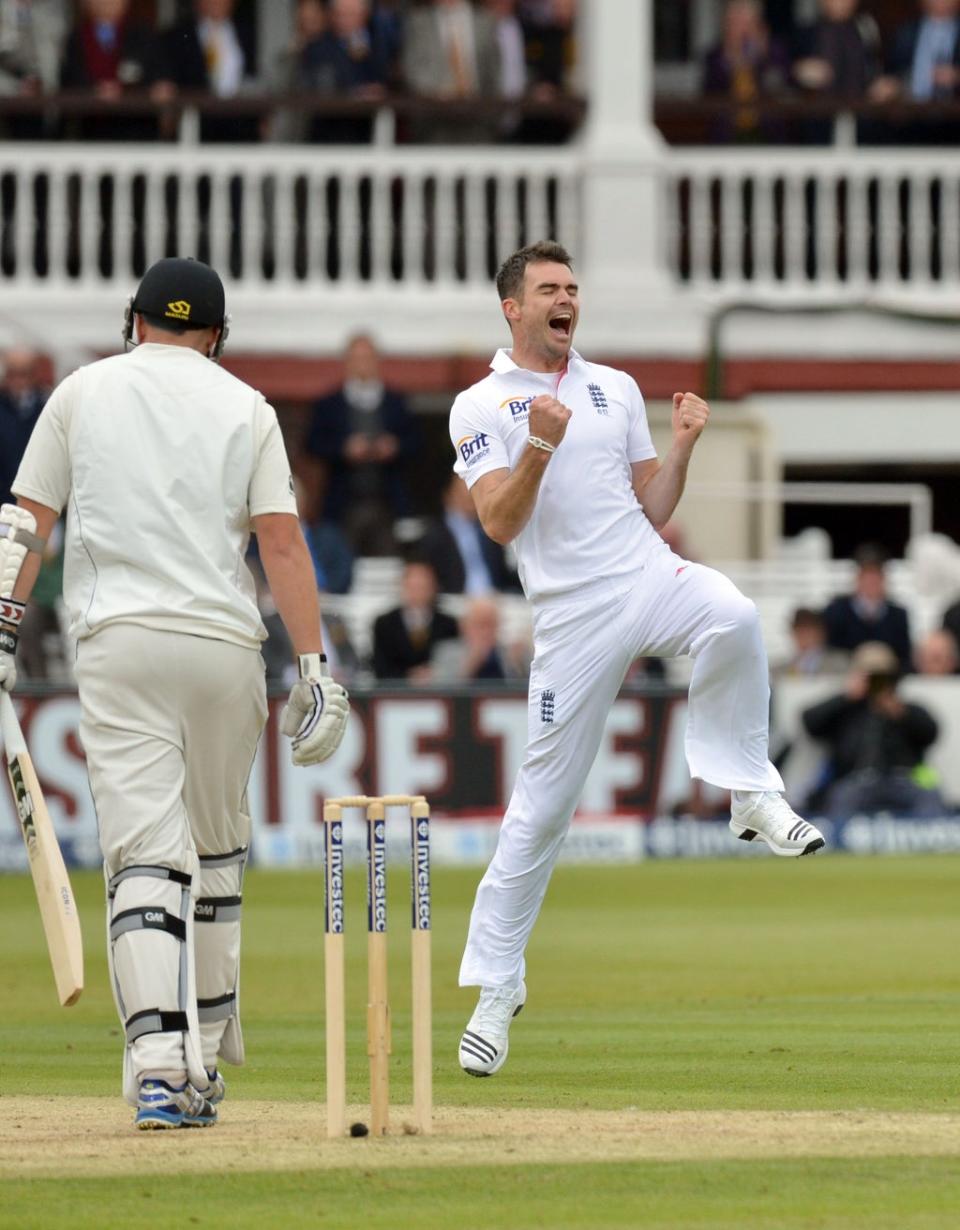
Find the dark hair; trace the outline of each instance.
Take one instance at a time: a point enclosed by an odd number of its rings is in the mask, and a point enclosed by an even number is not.
[[[517,298],[522,290],[526,267],[531,264],[551,262],[563,264],[572,268],[572,258],[566,249],[556,241],[544,240],[526,246],[515,252],[504,261],[497,275],[496,284],[501,302],[509,298]]]
[[[874,543],[866,543],[860,545],[854,553],[854,560],[860,570],[871,569],[883,571],[888,561],[888,554],[881,545]]]
[[[167,318],[147,313],[138,313],[151,328],[176,335],[200,332],[214,326],[191,324],[185,321]]]
[[[802,627],[823,627],[824,622],[821,613],[811,608],[803,607],[799,607],[794,611],[791,624],[794,629]]]

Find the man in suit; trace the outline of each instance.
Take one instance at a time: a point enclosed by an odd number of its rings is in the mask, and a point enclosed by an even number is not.
[[[499,96],[500,64],[495,21],[489,12],[476,9],[466,0],[433,0],[432,4],[409,12],[403,50],[403,73],[410,92],[425,98],[459,100],[474,98],[495,99]],[[496,117],[467,121],[461,116],[456,121],[433,118],[418,121],[414,127],[416,139],[437,143],[473,143],[496,140],[499,125]]]
[[[171,78],[181,89],[206,91],[220,98],[230,98],[238,95],[246,78],[255,72],[252,33],[243,23],[234,20],[235,0],[194,0],[194,13],[167,29],[164,36],[164,48]],[[258,140],[258,119],[252,116],[224,117],[207,115],[201,119],[200,135],[203,142],[249,142]]]
[[[380,372],[380,356],[371,338],[363,333],[349,340],[345,356],[343,385],[336,392],[315,402],[304,448],[314,504],[310,519],[332,521],[342,526],[354,551],[362,555],[395,554],[393,522],[410,511],[405,469],[406,462],[416,448],[418,432],[403,395],[384,386]]]
[[[960,94],[960,0],[919,0],[920,15],[897,28],[891,44],[886,75],[872,93],[882,101],[900,97],[916,101],[938,101],[954,99]],[[960,137],[960,127],[955,122],[938,120],[931,123],[914,123],[891,129],[891,140],[905,144],[954,145]]]
[[[70,33],[64,49],[60,72],[60,85],[65,90],[86,90],[103,100],[119,100],[127,93],[146,92],[158,102],[170,97],[171,89],[165,79],[164,63],[154,32],[144,24],[130,19],[130,0],[84,0],[80,17]],[[158,137],[158,120],[149,116],[110,116],[67,119],[65,135],[83,140],[150,140]]]
[[[438,642],[458,638],[459,632],[456,620],[437,609],[437,575],[426,561],[412,560],[405,566],[401,586],[401,605],[376,619],[373,634],[373,669],[378,679],[405,679],[413,684],[430,682],[432,675],[429,661]]]
[[[852,652],[862,644],[869,642],[880,642],[889,646],[895,654],[903,672],[911,671],[911,644],[907,611],[887,598],[884,556],[875,547],[864,547],[857,554],[858,569],[854,593],[833,598],[822,614],[827,633],[827,643],[831,648]]]
[[[419,554],[430,561],[436,572],[441,592],[474,595],[488,594],[492,591],[516,590],[520,588],[516,573],[507,564],[503,547],[489,538],[481,527],[473,501],[462,479],[454,474],[444,491],[442,516],[430,523],[419,544]]]

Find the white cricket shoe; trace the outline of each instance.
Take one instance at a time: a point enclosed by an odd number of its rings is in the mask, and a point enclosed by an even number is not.
[[[782,794],[770,791],[762,792],[733,791],[730,829],[739,839],[747,841],[763,839],[778,856],[793,857],[811,854],[824,847],[825,841],[819,830],[794,812]]]
[[[508,1032],[512,1019],[520,1013],[526,1001],[526,985],[522,982],[517,988],[482,988],[477,1006],[461,1038],[459,1048],[459,1062],[464,1071],[472,1076],[483,1077],[493,1075],[504,1065],[508,1051]]]

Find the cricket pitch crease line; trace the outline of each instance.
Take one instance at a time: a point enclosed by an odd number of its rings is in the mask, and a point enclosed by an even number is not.
[[[592,1162],[698,1161],[776,1158],[960,1157],[960,1113],[891,1112],[875,1110],[813,1111],[669,1111],[436,1107],[432,1137],[405,1136],[402,1125],[413,1115],[409,1106],[391,1106],[392,1135],[385,1139],[326,1140],[323,1103],[236,1100],[223,1103],[220,1124],[208,1130],[141,1134],[132,1129],[132,1111],[118,1098],[3,1096],[0,1132],[0,1178],[191,1173],[337,1169]],[[367,1120],[367,1106],[350,1106],[349,1121]]]

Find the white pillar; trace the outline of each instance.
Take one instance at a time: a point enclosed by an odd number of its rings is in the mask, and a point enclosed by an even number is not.
[[[669,323],[659,319],[660,308],[669,297],[662,184],[665,144],[653,124],[653,0],[595,0],[580,7],[583,17],[581,34],[585,49],[588,115],[581,140],[583,167],[583,234],[580,270],[585,292],[583,333],[591,345],[612,349],[637,349],[640,335],[652,341]]]

